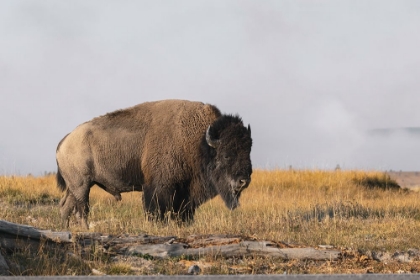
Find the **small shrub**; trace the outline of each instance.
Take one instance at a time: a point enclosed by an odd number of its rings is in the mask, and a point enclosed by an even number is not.
[[[391,179],[391,178],[388,174],[382,173],[383,174],[367,175],[366,175],[360,178],[354,178],[354,183],[355,183],[362,186],[373,189],[374,188],[386,190],[401,190],[401,188],[395,180]]]

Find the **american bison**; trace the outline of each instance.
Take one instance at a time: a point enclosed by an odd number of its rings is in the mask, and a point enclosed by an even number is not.
[[[58,188],[66,192],[60,202],[62,219],[68,228],[70,215],[75,214],[84,226],[88,227],[87,219],[89,211],[89,193],[92,186],[97,185],[121,201],[121,192],[143,191],[143,205],[145,212],[162,221],[169,212],[171,218],[177,218],[183,221],[191,221],[197,208],[203,203],[219,194],[229,209],[234,209],[238,206],[241,193],[250,184],[252,169],[250,155],[252,143],[250,126],[244,127],[240,116],[223,114],[213,105],[181,100],[164,100],[153,102],[148,102],[125,109],[116,111],[93,119],[80,125],[60,141],[56,151]]]

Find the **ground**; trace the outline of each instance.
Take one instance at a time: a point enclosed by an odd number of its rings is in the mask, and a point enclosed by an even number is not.
[[[397,171],[388,171],[387,174],[389,174],[392,179],[396,180],[399,185],[404,188],[415,189],[420,189],[420,172],[418,171],[407,172]]]

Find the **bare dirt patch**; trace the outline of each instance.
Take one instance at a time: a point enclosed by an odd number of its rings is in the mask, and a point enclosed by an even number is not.
[[[388,171],[387,174],[393,179],[403,188],[414,189],[420,189],[420,171],[402,172],[404,171]]]

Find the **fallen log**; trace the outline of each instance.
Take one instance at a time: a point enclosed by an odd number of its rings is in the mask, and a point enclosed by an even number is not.
[[[145,234],[136,236],[122,235],[118,236],[106,235],[99,233],[79,233],[73,234],[69,232],[55,232],[48,230],[41,230],[30,226],[11,223],[6,221],[0,220],[0,241],[1,247],[10,250],[29,247],[33,248],[41,245],[42,241],[44,246],[46,241],[50,246],[56,244],[64,245],[68,244],[72,245],[76,245],[87,253],[93,245],[96,248],[101,248],[106,253],[113,255],[127,255],[150,256],[154,258],[164,258],[179,257],[196,258],[208,255],[217,256],[227,258],[233,257],[260,256],[284,259],[337,260],[340,256],[340,251],[335,249],[293,248],[285,246],[281,246],[277,243],[269,241],[258,241],[252,238],[242,236],[228,235],[193,235],[186,238],[179,238],[175,236],[169,236],[165,237],[157,236],[152,236]]]
[[[0,251],[0,276],[5,275],[9,275],[9,267],[7,263],[1,253]]]
[[[3,233],[9,234],[21,238],[28,238],[40,240],[49,240],[60,243],[62,242],[67,243],[72,242],[71,239],[72,236],[70,232],[54,232],[50,230],[41,230],[27,225],[17,224],[2,220],[0,220],[0,234]]]
[[[136,243],[149,244],[156,244],[170,242],[176,239],[178,237],[174,236],[163,237],[157,236],[151,236],[144,234],[145,235],[134,236],[120,237],[122,236],[117,237],[109,236],[101,236],[98,238],[96,238],[96,240],[100,240],[101,242],[115,245],[118,244]]]
[[[287,260],[292,259],[329,260],[337,260],[340,256],[340,251],[336,250],[319,250],[312,248],[281,248],[273,247],[274,243],[265,241],[243,241],[236,244],[223,245],[217,246],[212,246],[201,248],[189,248],[187,244],[178,243],[174,244],[166,244],[144,245],[131,246],[127,248],[125,254],[132,255],[147,255],[158,258],[179,257],[195,258],[208,255],[224,257],[224,258],[248,256],[270,257],[283,259]]]

